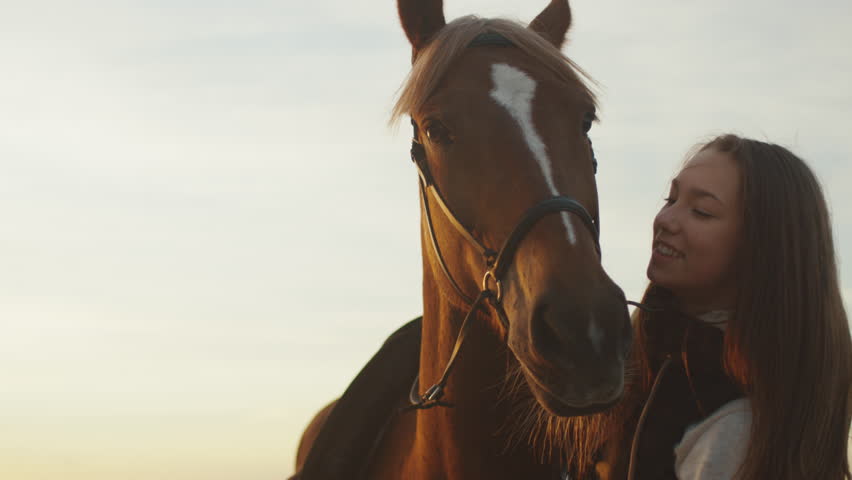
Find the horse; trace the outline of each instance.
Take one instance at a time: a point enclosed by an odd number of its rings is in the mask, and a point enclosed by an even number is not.
[[[385,403],[364,402],[359,411],[339,412],[334,402],[323,409],[306,429],[297,457],[297,473],[303,467],[319,434],[328,433],[333,415],[349,419],[387,410],[387,420],[376,438],[357,438],[365,462],[360,472],[349,472],[349,477],[379,479],[556,478],[572,455],[579,455],[570,439],[570,419],[604,411],[618,402],[625,388],[625,362],[633,335],[624,294],[606,273],[600,262],[598,197],[595,179],[597,165],[588,132],[596,118],[596,99],[586,84],[587,75],[560,52],[572,20],[568,0],[552,0],[527,27],[513,21],[466,16],[446,23],[441,0],[398,0],[398,14],[412,49],[412,68],[393,111],[394,120],[409,114],[414,129],[411,156],[417,170],[421,205],[421,239],[423,274],[423,318],[406,329],[417,334],[416,342],[399,338],[388,346],[414,358],[413,378],[395,378],[394,361],[373,359],[383,370],[369,390],[394,384]],[[312,479],[306,469],[293,478]],[[398,389],[401,381],[412,388]]]

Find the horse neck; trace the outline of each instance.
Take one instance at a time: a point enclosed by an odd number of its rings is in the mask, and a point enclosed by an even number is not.
[[[489,307],[484,303],[473,317],[463,345],[450,375],[446,389],[447,401],[453,403],[460,401],[491,405],[496,404],[500,386],[506,376],[508,355],[505,343],[491,325]],[[439,380],[450,358],[464,318],[470,309],[459,299],[453,298],[443,292],[430,275],[424,278],[424,314],[420,358],[420,388],[424,390]]]
[[[543,473],[550,470],[537,464],[532,455],[526,448],[516,448],[506,452],[507,438],[502,429],[510,412],[509,406],[499,398],[509,363],[509,352],[505,342],[495,328],[489,307],[483,306],[470,327],[464,344],[448,381],[443,400],[453,404],[452,408],[439,407],[418,411],[414,461],[422,463],[414,468],[424,478],[487,478],[491,479],[514,478],[549,478]],[[420,359],[420,393],[424,391],[441,377],[452,352],[463,319],[468,309],[462,301],[451,301],[450,292],[440,284],[445,278],[436,278],[427,261],[424,261],[424,315]]]

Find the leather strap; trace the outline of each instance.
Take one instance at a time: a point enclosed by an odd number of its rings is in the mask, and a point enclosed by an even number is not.
[[[464,341],[467,333],[471,324],[471,319],[484,300],[490,296],[490,292],[482,290],[476,299],[465,317],[463,321],[452,352],[444,371],[440,379],[422,395],[418,395],[419,383],[419,374],[415,379],[409,394],[410,405],[402,410],[421,409],[427,409],[439,406],[445,406],[452,407],[453,405],[445,402],[441,402],[448,379]]]
[[[511,263],[519,245],[528,232],[541,218],[550,213],[563,212],[571,213],[580,218],[593,236],[595,247],[599,257],[601,256],[598,231],[594,221],[583,206],[572,198],[564,196],[557,196],[541,202],[529,209],[524,215],[505,242],[492,268],[493,275],[500,280]]]

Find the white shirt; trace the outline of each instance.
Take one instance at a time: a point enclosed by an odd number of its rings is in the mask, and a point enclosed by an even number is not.
[[[704,420],[688,427],[681,441],[675,448],[675,472],[678,480],[730,480],[738,478],[734,476],[744,459],[749,440],[752,416],[749,400],[744,397],[725,404]]]

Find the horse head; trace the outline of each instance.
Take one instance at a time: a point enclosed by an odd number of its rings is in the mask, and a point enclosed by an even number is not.
[[[395,109],[395,116],[410,115],[415,129],[414,158],[421,171],[423,198],[425,273],[440,277],[450,301],[470,304],[476,292],[486,291],[497,315],[490,316],[491,327],[505,340],[537,402],[553,415],[572,416],[596,412],[613,404],[623,392],[625,360],[631,340],[631,330],[624,295],[602,269],[597,238],[598,204],[595,177],[596,163],[588,134],[595,117],[595,98],[583,81],[583,73],[559,51],[572,20],[568,0],[553,0],[527,28],[510,21],[463,17],[446,24],[441,0],[398,0],[402,26],[412,46],[413,68]]]

